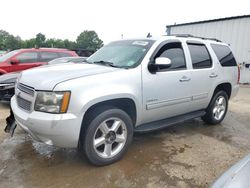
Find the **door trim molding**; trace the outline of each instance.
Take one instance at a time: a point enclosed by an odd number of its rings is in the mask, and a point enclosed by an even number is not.
[[[192,97],[184,97],[186,98],[181,98],[168,100],[155,102],[147,103],[146,105],[146,109],[148,110],[160,108],[167,106],[169,106],[183,103],[190,102],[192,99]]]

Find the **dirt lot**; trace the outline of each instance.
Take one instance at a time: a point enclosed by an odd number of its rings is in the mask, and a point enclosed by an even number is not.
[[[207,187],[225,170],[241,158],[250,152],[250,87],[244,85],[240,90],[238,96],[231,101],[229,111],[225,119],[221,125],[215,126],[208,126],[198,119],[179,124],[158,132],[135,136],[134,141],[128,152],[120,162],[106,167],[95,167],[90,165],[79,157],[76,150],[72,149],[62,149],[49,146],[32,141],[22,130],[18,129],[12,139],[2,131],[5,125],[5,118],[8,113],[8,105],[0,105],[0,188],[15,187],[23,188],[36,187],[150,187]]]

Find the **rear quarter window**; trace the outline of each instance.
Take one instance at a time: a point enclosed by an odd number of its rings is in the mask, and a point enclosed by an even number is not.
[[[219,61],[222,66],[237,66],[237,63],[232,53],[232,52],[228,46],[221,45],[217,44],[211,44],[211,46],[215,53]]]

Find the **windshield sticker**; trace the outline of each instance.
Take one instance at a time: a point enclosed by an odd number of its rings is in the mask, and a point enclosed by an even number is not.
[[[149,44],[149,42],[143,41],[135,41],[131,44],[136,45],[138,45],[145,46]]]

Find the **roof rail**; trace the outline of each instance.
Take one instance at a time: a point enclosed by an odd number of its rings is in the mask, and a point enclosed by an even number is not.
[[[222,41],[215,38],[208,38],[204,37],[194,36],[190,34],[175,34],[173,35],[168,35],[170,36],[174,36],[179,37],[190,38],[188,37],[192,38],[196,38],[206,40],[212,40],[218,42],[222,42]]]

